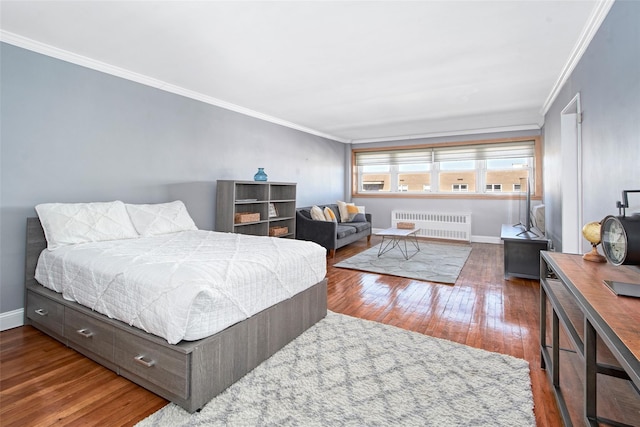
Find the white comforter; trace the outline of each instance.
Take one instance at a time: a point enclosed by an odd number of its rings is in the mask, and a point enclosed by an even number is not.
[[[86,243],[63,247],[52,251],[44,250],[39,258],[35,278],[44,286],[61,293],[65,299],[75,301],[96,311],[166,339],[171,345],[183,340],[196,340],[213,334],[266,308],[291,297],[322,280],[326,274],[326,250],[315,243],[281,238],[272,238],[206,231],[184,231],[176,233],[132,239]]]

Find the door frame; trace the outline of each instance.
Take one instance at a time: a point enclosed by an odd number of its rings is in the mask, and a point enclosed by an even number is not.
[[[561,112],[561,182],[562,202],[561,206],[562,214],[562,252],[583,254],[583,241],[581,233],[583,221],[582,147],[582,133],[581,129],[582,119],[582,112],[580,94],[578,92]]]

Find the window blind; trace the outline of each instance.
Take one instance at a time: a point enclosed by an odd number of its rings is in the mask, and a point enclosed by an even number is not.
[[[420,149],[388,150],[382,151],[360,152],[355,152],[355,161],[357,166],[384,165],[418,164],[432,163],[432,148],[427,149]]]
[[[459,146],[451,147],[434,148],[434,161],[440,162],[449,161],[480,160],[495,159],[521,158],[532,157],[534,156],[535,145],[534,141],[524,141],[522,142],[516,142]]]
[[[474,160],[521,158],[534,157],[535,151],[535,142],[531,140],[514,142],[438,147],[415,149],[383,150],[379,151],[355,152],[355,160],[356,166],[382,165],[421,164],[436,162]]]

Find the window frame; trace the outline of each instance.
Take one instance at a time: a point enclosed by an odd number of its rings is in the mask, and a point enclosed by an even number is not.
[[[436,188],[436,191],[393,191],[393,185],[390,192],[379,193],[358,191],[358,166],[356,166],[356,153],[370,153],[401,150],[415,150],[448,147],[459,147],[486,144],[499,144],[504,143],[533,141],[534,145],[533,165],[529,168],[535,184],[532,188],[532,200],[542,200],[542,144],[540,136],[531,136],[527,137],[507,138],[502,139],[482,140],[451,142],[436,144],[422,144],[402,146],[385,146],[362,148],[352,146],[351,177],[352,197],[357,198],[468,198],[491,199],[516,199],[522,196],[517,191],[507,192],[503,186],[502,191],[495,191],[487,192],[485,188],[486,166],[486,162],[480,161],[484,166],[478,166],[475,170],[478,175],[476,179],[476,192],[462,192],[458,191],[442,192],[438,191],[439,181],[438,176],[439,170],[437,162],[432,164],[431,170],[432,174],[430,185],[431,189]],[[390,178],[393,183],[394,177],[392,173]]]

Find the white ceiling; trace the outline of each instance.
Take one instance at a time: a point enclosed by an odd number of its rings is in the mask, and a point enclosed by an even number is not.
[[[521,1],[207,1],[22,1],[1,1],[0,6],[2,41],[255,116],[344,142],[360,142],[521,129],[538,129],[543,123],[544,112],[611,6],[612,1]]]

